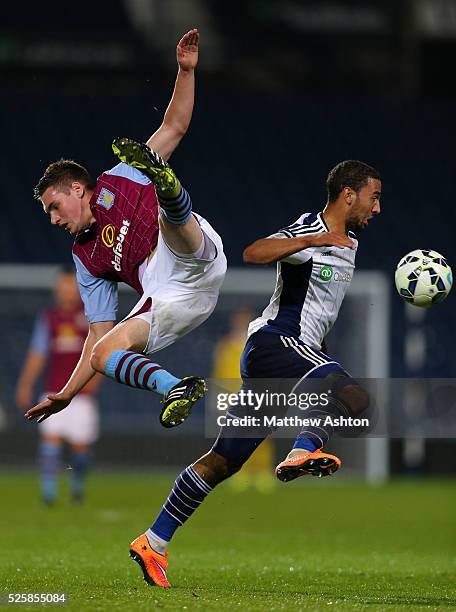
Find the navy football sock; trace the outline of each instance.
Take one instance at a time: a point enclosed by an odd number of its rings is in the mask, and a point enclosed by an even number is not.
[[[346,417],[350,416],[349,410],[345,403],[333,396],[329,400],[328,407],[324,410],[321,408],[315,408],[306,412],[306,418],[320,421],[318,425],[310,425],[300,432],[294,444],[293,449],[304,449],[312,452],[326,445],[334,433],[334,427],[332,422],[325,423],[329,415],[332,418],[343,416]]]
[[[151,535],[158,537],[159,541],[166,543],[170,541],[178,527],[182,525],[188,519],[204,500],[206,495],[213,490],[193,468],[189,466],[178,476],[170,493],[164,504],[160,513],[150,529]],[[151,545],[153,548],[153,539]]]

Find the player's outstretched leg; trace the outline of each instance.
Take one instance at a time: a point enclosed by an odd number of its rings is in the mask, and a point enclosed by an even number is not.
[[[177,478],[159,514],[149,529],[133,541],[130,546],[130,555],[141,567],[145,579],[148,584],[160,586],[170,586],[166,576],[168,561],[167,547],[178,528],[183,526],[186,522],[201,505],[217,484],[236,473],[262,440],[248,439],[236,440],[229,439],[224,442],[219,440],[212,450],[182,471]],[[216,451],[231,450],[231,458],[223,456]]]
[[[114,140],[111,148],[120,160],[129,165],[138,169],[151,179],[155,186],[160,206],[165,215],[166,220],[175,225],[181,225],[187,222],[191,214],[191,201],[189,195],[181,185],[175,173],[165,161],[145,144],[123,136]]]
[[[310,425],[300,432],[292,449],[285,460],[276,467],[276,474],[279,480],[287,482],[303,475],[310,475],[321,477],[332,475],[341,467],[342,463],[340,459],[334,455],[323,452],[323,448],[333,436],[335,428],[328,416],[339,418],[343,417],[347,418],[353,415],[357,415],[366,410],[369,404],[369,397],[367,392],[349,378],[342,375],[333,380],[343,382],[344,386],[331,395],[327,407],[315,407],[306,414],[319,425]]]
[[[204,234],[197,219],[192,213],[192,202],[190,196],[167,163],[155,152],[150,149],[147,145],[128,138],[116,138],[112,146],[115,153],[123,162],[136,168],[151,179],[155,186],[157,197],[160,207],[160,231],[168,247],[175,253],[181,256],[198,259],[203,257],[209,260],[215,258],[217,251],[215,244]]]
[[[300,476],[309,475],[320,477],[329,476],[336,472],[341,466],[341,460],[334,455],[324,453],[322,449],[332,436],[334,427],[330,424],[325,427],[325,417],[329,414],[321,408],[314,408],[309,411],[309,417],[313,418],[319,425],[310,425],[300,432],[296,440],[292,449],[284,461],[277,466],[275,472],[278,479],[284,482],[288,482]]]
[[[151,179],[155,186],[162,191],[166,191],[173,188],[178,180],[174,173],[165,160],[164,160],[144,143],[125,137],[113,139],[112,147],[113,151],[120,160],[129,165],[138,169]]]

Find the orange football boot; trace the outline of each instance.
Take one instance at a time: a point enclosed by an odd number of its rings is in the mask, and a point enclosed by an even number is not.
[[[130,557],[138,563],[143,571],[144,579],[150,586],[171,587],[171,585],[167,579],[166,575],[168,552],[163,556],[152,549],[145,534],[142,534],[130,544]]]
[[[340,459],[331,454],[324,453],[320,448],[315,451],[309,452],[295,453],[290,457],[281,462],[276,468],[275,472],[278,479],[284,482],[290,481],[300,476],[309,474],[313,476],[322,477],[332,475],[340,468],[342,463]]]

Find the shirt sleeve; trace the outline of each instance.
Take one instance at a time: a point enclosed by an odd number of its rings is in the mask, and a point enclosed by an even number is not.
[[[49,326],[47,318],[44,312],[36,319],[30,343],[30,350],[45,356],[49,353],[50,338],[50,333]]]
[[[109,280],[95,277],[90,273],[77,256],[73,254],[73,258],[76,266],[76,275],[79,287],[81,298],[84,304],[85,315],[90,323],[106,321],[115,321],[117,317],[118,305],[118,300],[117,283]]]
[[[312,247],[307,249],[304,249],[285,258],[280,260],[281,261],[292,264],[297,265],[307,262],[312,256],[313,251]],[[290,237],[283,229],[277,232],[267,237],[267,238],[278,239],[286,239]]]

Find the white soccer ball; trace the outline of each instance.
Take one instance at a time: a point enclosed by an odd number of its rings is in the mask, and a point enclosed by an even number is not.
[[[400,260],[395,273],[395,282],[398,293],[404,300],[413,305],[426,308],[446,298],[451,289],[453,280],[451,267],[443,256],[436,251],[417,249],[407,254]]]

